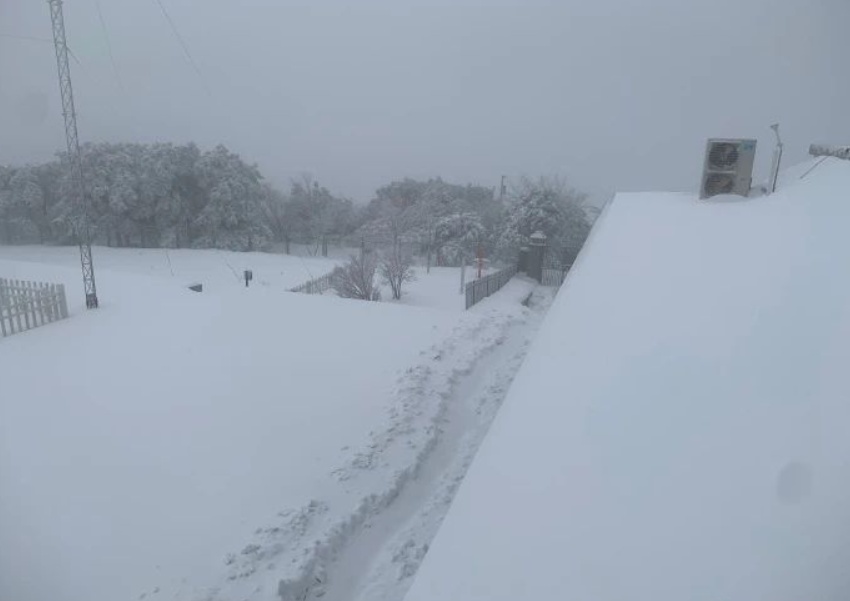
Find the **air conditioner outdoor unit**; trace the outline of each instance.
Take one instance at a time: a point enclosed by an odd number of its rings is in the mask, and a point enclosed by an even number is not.
[[[721,194],[735,194],[745,196],[749,194],[751,186],[756,147],[756,140],[748,139],[709,139],[707,143],[702,181],[700,192],[700,198],[704,199]]]

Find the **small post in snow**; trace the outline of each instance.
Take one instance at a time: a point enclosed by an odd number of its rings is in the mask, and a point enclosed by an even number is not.
[[[460,288],[460,294],[465,294],[465,280],[466,260],[462,259],[461,269]]]
[[[482,277],[483,265],[483,248],[479,242],[477,249],[477,254],[478,272],[477,279],[480,279]]]
[[[429,222],[428,234],[427,253],[427,262],[426,273],[430,274],[431,266],[432,249],[433,237],[433,229],[431,223]]]
[[[249,282],[253,280],[253,275],[252,270],[244,270],[245,288],[249,287]]]
[[[781,160],[783,152],[783,144],[779,132],[779,124],[777,123],[770,126],[776,137],[777,144],[774,151],[770,174],[770,179],[767,188],[767,193],[771,194],[776,191],[776,189]]]

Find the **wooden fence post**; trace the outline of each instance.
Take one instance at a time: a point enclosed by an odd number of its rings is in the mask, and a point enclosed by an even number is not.
[[[35,296],[34,297],[34,309],[37,313],[39,325],[44,325],[46,322],[44,315],[43,306],[43,298],[42,293],[43,287],[43,283],[40,282],[35,284],[34,289]]]
[[[47,285],[43,283],[39,283],[37,291],[37,298],[38,310],[41,322],[41,326],[47,323],[45,312],[44,297],[45,289]]]
[[[7,336],[6,323],[7,304],[6,301],[6,280],[1,278],[0,279],[0,333],[3,337]]]
[[[24,303],[25,319],[28,329],[36,328],[34,312],[32,310],[32,293],[31,282],[25,282],[22,282],[23,286]],[[32,321],[31,318],[31,312],[32,314]]]
[[[27,296],[26,281],[21,280],[19,283],[19,291],[18,289],[20,304],[19,310],[21,314],[22,312],[25,331],[30,329],[30,322],[28,310],[28,301]]]
[[[68,316],[67,300],[66,297],[64,284],[58,284],[59,300],[59,306],[60,314],[62,318],[67,318]]]
[[[57,293],[55,284],[50,284],[49,289],[49,294],[48,311],[50,318],[51,322],[58,320],[58,312],[56,309],[56,305]]]
[[[20,281],[15,279],[13,286],[13,296],[15,300],[15,316],[17,321],[18,331],[19,332],[23,331],[21,316],[21,306]]]

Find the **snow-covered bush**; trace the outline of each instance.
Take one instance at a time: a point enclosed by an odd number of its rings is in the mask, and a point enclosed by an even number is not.
[[[568,187],[560,180],[543,178],[536,180],[524,178],[518,187],[514,201],[508,209],[500,230],[497,246],[498,253],[504,260],[514,260],[521,246],[529,244],[529,239],[532,234],[539,231],[546,235],[549,256],[560,264],[569,263],[583,244],[590,230],[590,224],[584,205],[585,200],[583,195]]]
[[[358,256],[353,254],[347,264],[336,268],[332,274],[332,286],[339,296],[343,298],[378,301],[380,300],[380,291],[375,284],[375,276],[378,265],[378,257],[373,253],[364,253]]]
[[[412,256],[403,250],[399,245],[395,245],[389,252],[385,253],[381,260],[380,267],[380,272],[383,279],[391,288],[393,297],[396,301],[401,298],[403,284],[416,278],[412,267],[413,263]]]

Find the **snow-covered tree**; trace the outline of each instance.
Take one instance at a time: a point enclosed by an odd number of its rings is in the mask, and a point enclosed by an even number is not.
[[[249,165],[223,147],[202,154],[195,145],[100,143],[83,145],[82,150],[86,182],[89,228],[94,243],[122,246],[217,246],[241,249],[263,248],[271,239],[267,206],[269,194],[256,167]],[[75,242],[83,222],[75,172],[67,154],[59,153],[58,160],[34,167],[4,168],[0,176],[0,236],[6,242]]]
[[[206,203],[195,219],[198,235],[193,244],[198,247],[226,248],[232,250],[255,250],[263,248],[271,241],[271,231],[264,221],[262,203],[264,198],[260,174],[256,167],[245,164],[239,157],[220,145],[213,150],[202,155],[198,164],[201,185],[206,191]]]
[[[462,212],[449,215],[439,220],[436,224],[434,231],[435,246],[443,264],[455,266],[476,255],[478,246],[484,242],[486,231],[479,214],[472,212]]]
[[[328,239],[332,237],[340,237],[353,231],[356,221],[354,205],[350,200],[337,197],[320,185],[308,174],[302,174],[299,179],[293,180],[290,192],[288,214],[287,220],[289,224],[288,231],[298,237],[301,242],[308,244],[311,254],[327,254]]]
[[[494,189],[473,185],[456,185],[437,178],[421,181],[405,179],[392,182],[378,189],[369,205],[360,209],[347,199],[336,196],[306,174],[294,180],[287,195],[265,182],[258,169],[221,145],[205,153],[194,145],[99,143],[82,145],[90,232],[94,243],[122,246],[211,247],[245,250],[261,249],[273,242],[284,242],[287,252],[292,241],[308,244],[312,253],[325,252],[329,241],[345,237],[368,248],[402,248],[407,252],[438,254],[443,262],[455,265],[481,248],[487,257],[498,248],[507,260],[538,228],[549,236],[553,254],[565,257],[581,244],[589,228],[582,197],[558,182],[522,180],[508,208],[494,196]],[[5,243],[76,242],[83,223],[82,206],[68,155],[60,153],[55,161],[35,166],[0,168],[0,241]]]
[[[509,206],[497,242],[499,254],[507,260],[514,260],[520,247],[528,244],[531,234],[540,231],[547,236],[550,257],[561,263],[570,262],[584,242],[590,230],[590,225],[584,207],[585,197],[567,186],[560,180],[541,178],[537,180],[523,178],[516,190],[513,201]]]
[[[401,240],[409,243],[418,242],[423,252],[444,244],[452,262],[458,261],[462,250],[461,245],[469,241],[453,243],[449,238],[460,234],[452,234],[443,240],[436,239],[438,224],[446,220],[451,223],[455,215],[476,215],[476,219],[470,221],[483,229],[475,236],[477,241],[489,248],[491,230],[496,227],[501,211],[499,204],[494,198],[492,189],[471,185],[462,186],[448,183],[439,178],[426,181],[419,181],[408,179],[397,181],[378,189],[376,196],[370,203],[365,212],[367,221],[358,233],[376,244],[390,246]],[[443,224],[442,232],[446,232],[447,224]]]
[[[198,212],[205,202],[204,192],[200,185],[197,170],[197,165],[201,153],[193,143],[183,146],[160,145],[156,152],[155,160],[151,162],[150,168],[163,175],[167,176],[160,189],[162,193],[156,200],[155,217],[161,245],[176,248],[191,246],[193,238],[192,223],[194,215]]]
[[[11,242],[18,243],[35,242],[40,241],[41,229],[40,225],[45,222],[44,216],[46,212],[45,201],[45,196],[38,180],[36,168],[27,166],[14,171],[8,181],[8,192],[0,209],[7,233],[7,239]]]

